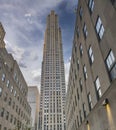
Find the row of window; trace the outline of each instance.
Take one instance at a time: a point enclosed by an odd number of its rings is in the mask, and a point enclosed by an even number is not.
[[[6,87],[11,90],[9,91],[15,96],[13,97],[17,97],[17,100],[21,102],[19,103],[22,104],[22,105],[26,110],[29,114],[31,111],[28,105],[26,105],[22,99],[23,98],[18,97],[20,96],[18,95],[16,90],[14,90],[14,86],[13,88],[12,84],[10,88],[10,81],[8,79],[6,82]],[[2,80],[1,78],[2,82],[4,82],[5,84],[6,76],[3,72],[2,76]],[[0,95],[2,95],[2,91],[3,91],[1,86]],[[8,95],[6,92],[6,97]]]
[[[26,120],[28,120],[28,118],[24,112],[20,110],[22,109],[17,105],[16,105],[14,101],[13,103],[11,98],[9,98],[8,101],[8,105],[12,107],[12,109],[16,111],[17,114],[21,117]],[[6,96],[4,99],[5,103],[7,99],[6,100]],[[4,113],[4,108],[2,109],[3,111]],[[2,115],[2,117],[3,117],[3,116]]]
[[[62,130],[62,124],[52,125],[54,126],[50,125],[50,129],[48,125],[44,124],[44,130]]]
[[[19,125],[20,125],[21,128],[21,122],[15,117],[3,108],[1,108],[0,116],[3,118],[4,118],[8,121],[14,125],[17,125],[15,124]],[[28,120],[26,120],[24,121],[29,122],[29,119],[26,119]],[[3,127],[1,126],[0,126],[1,128]],[[19,123],[20,124],[18,124],[18,123]],[[22,125],[23,125],[23,124],[22,123]]]
[[[112,50],[110,50],[107,57],[106,56],[105,63],[106,64],[109,74],[111,80],[112,80],[116,78],[116,60],[114,54]],[[91,44],[88,50],[88,54],[90,63],[91,66],[93,64],[94,60],[94,55],[93,50]],[[85,79],[87,79],[87,72],[86,67],[84,64],[83,70]],[[79,48],[80,50],[80,54],[82,57],[83,53],[83,48],[81,43]],[[79,60],[77,57],[77,67],[79,70]]]
[[[103,35],[105,30],[101,19],[99,15],[96,21],[96,25],[95,26],[96,32],[100,40],[102,39]],[[88,6],[90,11],[90,13],[92,13],[94,8],[94,3],[95,5],[94,0],[89,0]],[[83,31],[84,37],[87,38],[88,34],[88,32],[86,24],[84,22]],[[80,7],[79,12],[80,20],[82,20],[83,15],[83,11],[82,7]],[[77,30],[77,35],[79,38],[80,34],[79,29],[77,25],[76,29],[77,27],[76,32]]]

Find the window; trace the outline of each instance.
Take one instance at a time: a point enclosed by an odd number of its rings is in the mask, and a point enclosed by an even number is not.
[[[77,124],[79,128],[79,119],[77,114]]]
[[[2,127],[0,123],[0,130],[2,130]]]
[[[79,59],[77,57],[77,68],[79,71]]]
[[[79,112],[80,119],[80,123],[82,123],[82,121],[81,110]]]
[[[6,126],[5,128],[4,126],[4,130],[7,130]]]
[[[0,86],[0,97],[2,94],[2,88]]]
[[[5,79],[5,74],[3,72],[2,76],[2,80],[4,83]]]
[[[7,95],[8,95],[5,91],[4,96],[4,101],[7,101]]]
[[[76,28],[77,37],[81,36],[80,35],[79,27],[77,25]]]
[[[14,92],[14,97],[16,97],[16,89]]]
[[[93,12],[94,6],[94,0],[89,0],[89,4],[88,4],[91,14]]]
[[[83,71],[85,80],[88,78],[86,66],[84,64]]]
[[[90,45],[88,52],[90,63],[91,65],[94,61],[94,57],[92,47]]]
[[[15,106],[15,102],[14,101],[12,107],[14,110]]]
[[[4,112],[5,112],[4,108],[1,108],[1,117],[4,117]]]
[[[95,81],[96,93],[98,101],[99,99],[102,95],[100,82],[99,77],[97,77]]]
[[[16,123],[16,118],[14,118],[14,126]]]
[[[84,102],[83,104],[83,110],[84,118],[86,118],[86,106]]]
[[[11,81],[7,80],[6,86],[9,87],[10,83],[10,82]]]
[[[78,101],[80,97],[79,96],[78,87],[77,89],[77,93]]]
[[[101,40],[103,36],[105,29],[104,31],[104,26],[103,25],[100,17],[98,16],[96,24],[96,31],[100,39]]]
[[[83,14],[83,10],[81,6],[79,11],[80,19],[82,19]]]
[[[16,82],[17,77],[16,72],[14,75],[14,79]]]
[[[11,104],[12,100],[13,99],[9,98],[9,107]]]
[[[106,59],[106,63],[108,70],[108,71],[110,75],[111,80],[115,79],[116,77],[116,62],[113,51],[111,49]]]
[[[9,116],[9,112],[7,110],[6,115],[6,120],[8,120]]]
[[[80,78],[79,82],[81,93],[82,91],[83,88],[82,87],[82,79]]]
[[[80,54],[82,57],[83,53],[83,48],[81,43],[80,45]]]
[[[86,24],[84,23],[83,31],[85,39],[87,37],[88,33]]]
[[[13,91],[13,86],[11,86],[11,94]]]
[[[87,97],[88,97],[89,111],[90,109],[90,112],[93,107],[92,101],[90,93],[89,92]]]
[[[16,113],[18,110],[18,106],[16,106]]]
[[[77,102],[76,97],[75,95],[75,103],[77,107]]]
[[[111,0],[111,2],[115,7],[116,5],[116,0]]]

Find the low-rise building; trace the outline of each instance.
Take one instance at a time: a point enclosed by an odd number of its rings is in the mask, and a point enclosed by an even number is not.
[[[31,105],[31,111],[32,109],[31,113],[32,123],[32,130],[38,130],[39,116],[39,92],[37,86],[29,86],[28,89],[28,100],[30,107]]]

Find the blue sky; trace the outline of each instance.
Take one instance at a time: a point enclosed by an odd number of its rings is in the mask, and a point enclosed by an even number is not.
[[[52,11],[50,10],[55,10],[59,17],[59,24],[62,30],[62,36],[64,59],[65,63],[66,83],[68,79],[69,64],[70,65],[69,60],[71,56],[72,46],[73,36],[74,32],[75,16],[74,10],[77,4],[77,0],[0,0],[0,21],[3,25],[6,32],[5,41],[8,52],[12,53],[14,57],[17,61],[26,80],[28,85],[35,85],[40,86],[41,72],[42,52],[43,48],[44,38],[44,34],[46,26],[46,19],[47,15]]]

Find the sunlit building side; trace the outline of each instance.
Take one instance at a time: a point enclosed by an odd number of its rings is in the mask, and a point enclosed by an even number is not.
[[[40,103],[39,122],[39,129],[42,130],[65,130],[65,111],[64,107],[65,103],[65,84],[64,65],[63,55],[62,42],[61,29],[60,29],[58,21],[58,17],[53,10],[47,17],[47,24],[45,34],[44,44],[43,55],[42,67],[41,78],[41,90]]]

